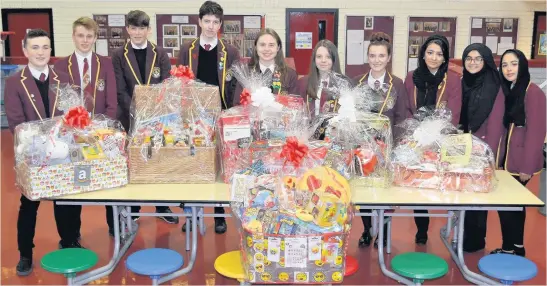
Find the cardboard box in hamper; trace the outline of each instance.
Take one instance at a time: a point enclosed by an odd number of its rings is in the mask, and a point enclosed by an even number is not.
[[[128,146],[129,154],[129,177],[130,183],[211,183],[215,182],[218,171],[218,157],[216,146],[204,147],[179,147],[163,146],[156,150],[148,150],[140,146],[133,146]],[[218,116],[221,109],[221,101],[218,87],[199,83],[195,83],[182,88],[182,97],[171,97],[164,94],[181,92],[181,88],[172,86],[166,89],[156,86],[136,86],[133,97],[134,103],[134,110],[157,116],[172,113],[174,108],[178,108],[181,112],[181,117],[195,120],[201,114],[205,113],[209,116]],[[157,100],[161,98],[164,102]],[[141,118],[140,114],[136,119]]]

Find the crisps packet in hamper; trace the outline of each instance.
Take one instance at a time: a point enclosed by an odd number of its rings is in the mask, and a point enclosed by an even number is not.
[[[394,184],[398,186],[437,189],[443,191],[488,192],[494,190],[496,182],[494,154],[488,145],[478,138],[470,134],[464,134],[451,124],[451,112],[445,108],[434,110],[421,109],[416,118],[408,119],[401,123],[401,128],[406,131],[397,140],[393,153]]]
[[[144,86],[136,86],[134,91],[131,114],[131,139],[129,143],[130,173],[130,183],[213,183],[216,179],[217,169],[215,128],[221,108],[218,87],[195,81],[191,70],[184,66],[178,66],[171,70],[171,77],[160,84]]]
[[[319,147],[301,143],[294,137],[288,137],[284,144],[281,152],[274,152],[264,162],[263,172],[234,174],[231,184],[231,207],[238,223],[241,236],[241,251],[243,267],[247,274],[246,282],[261,284],[308,284],[341,283],[344,276],[346,247],[354,208],[351,204],[351,193],[348,180],[330,167],[322,166],[324,156]]]
[[[15,129],[14,136],[15,160],[16,181],[23,194],[30,200],[36,200],[111,188],[122,186],[128,184],[128,174],[126,152],[126,134],[119,122],[100,115],[91,116],[84,106],[85,102],[81,92],[69,84],[58,87],[54,87],[57,97],[53,115],[61,115],[47,119],[19,124]]]

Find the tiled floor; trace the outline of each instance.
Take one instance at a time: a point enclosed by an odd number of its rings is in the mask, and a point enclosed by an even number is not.
[[[51,202],[42,202],[39,212],[35,242],[34,256],[35,270],[29,277],[21,278],[16,275],[15,269],[19,256],[16,240],[16,224],[20,193],[14,187],[13,154],[12,135],[6,130],[1,130],[1,205],[2,209],[1,264],[1,285],[26,284],[63,284],[67,281],[61,276],[48,273],[39,266],[39,259],[48,252],[56,249],[59,238],[55,226]],[[198,241],[199,245],[197,261],[191,273],[168,283],[175,285],[214,285],[239,284],[233,280],[224,278],[215,272],[213,265],[215,259],[219,254],[237,249],[238,233],[233,222],[228,219],[229,231],[222,235],[215,235],[212,219],[206,219],[208,233]],[[426,251],[439,255],[449,262],[450,269],[446,277],[425,284],[467,284],[451,259],[438,234],[445,221],[440,218],[432,218],[429,234],[430,238],[427,246],[417,247],[414,243],[415,224],[411,218],[395,218],[393,225],[393,247],[391,255],[386,256],[389,264],[390,258],[399,253],[411,251]],[[144,217],[139,220],[140,228],[139,234],[129,250],[129,254],[140,249],[154,247],[164,247],[173,249],[183,254],[187,259],[188,255],[184,249],[186,239],[180,230],[181,225],[169,225],[155,218]],[[546,218],[538,213],[537,208],[527,208],[527,214],[525,242],[528,257],[537,264],[539,271],[537,277],[522,284],[546,285]],[[99,264],[106,264],[112,251],[113,241],[107,234],[104,207],[84,207],[82,218],[82,244],[99,254]],[[361,249],[357,248],[357,241],[363,227],[357,217],[348,252],[359,260],[360,268],[356,274],[344,280],[344,284],[365,284],[369,285],[388,284],[396,284],[396,282],[382,275],[377,262],[377,251],[372,247]],[[150,284],[148,277],[140,277],[127,270],[122,261],[112,274],[91,284],[135,285]],[[492,211],[489,216],[487,250],[495,249],[501,245],[498,215]],[[477,271],[477,262],[486,252],[466,254],[466,261],[470,269]],[[538,177],[532,180],[529,186],[534,193],[538,192]]]

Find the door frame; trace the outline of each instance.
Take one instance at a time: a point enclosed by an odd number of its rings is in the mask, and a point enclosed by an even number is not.
[[[48,14],[49,18],[49,31],[50,29],[49,35],[51,42],[51,57],[55,57],[55,43],[54,38],[53,17],[53,13],[52,8],[41,8],[37,9],[29,8],[31,9],[13,8],[1,8],[2,26],[2,31],[9,31],[8,24],[8,15],[13,13],[17,13],[21,14],[26,13],[43,13]],[[8,37],[5,42],[4,47],[5,53],[7,57],[10,56],[10,37]]]
[[[530,58],[533,59],[534,59],[534,54],[536,46],[537,41],[538,39],[536,38],[537,28],[538,21],[540,16],[547,16],[547,12],[543,11],[535,11],[534,14],[533,28],[532,41]]]
[[[317,13],[334,13],[334,45],[338,48],[338,36],[339,14],[339,9],[335,8],[286,8],[286,28],[285,53],[285,57],[290,57],[289,50],[290,52],[290,13],[295,12],[299,12],[306,13],[304,12]]]

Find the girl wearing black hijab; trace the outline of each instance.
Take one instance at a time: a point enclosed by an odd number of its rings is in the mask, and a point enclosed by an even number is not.
[[[497,155],[500,139],[504,130],[503,124],[504,108],[504,96],[499,73],[495,64],[491,50],[484,44],[476,43],[468,46],[463,52],[462,59],[464,64],[463,77],[461,81],[462,89],[462,106],[460,120],[460,128],[466,133],[471,133],[489,145],[493,152]],[[464,251],[469,252],[474,252],[485,248],[485,243],[487,220],[487,211],[467,211],[465,218],[465,228],[463,244]]]
[[[420,49],[418,60],[418,67],[416,70],[409,72],[405,80],[405,86],[409,100],[408,105],[412,114],[416,114],[417,110],[423,107],[440,108],[444,102],[446,108],[450,110],[452,115],[452,123],[457,126],[459,122],[462,102],[461,83],[459,75],[453,72],[448,69],[449,59],[449,44],[447,38],[441,35],[431,35],[424,43]],[[416,244],[426,244],[428,237],[429,217],[413,217],[417,226],[417,232],[415,238]],[[427,213],[427,210],[415,210],[414,213]]]
[[[527,184],[532,176],[540,172],[543,166],[543,146],[546,135],[546,98],[544,92],[535,84],[531,82],[527,59],[521,51],[514,49],[509,49],[502,55],[500,68],[501,84],[505,98],[505,111],[503,121],[506,130],[497,159],[500,167],[508,172],[523,185]],[[499,211],[503,242],[502,248],[496,249],[491,253],[509,253],[525,256],[524,242],[525,208],[521,211]]]

